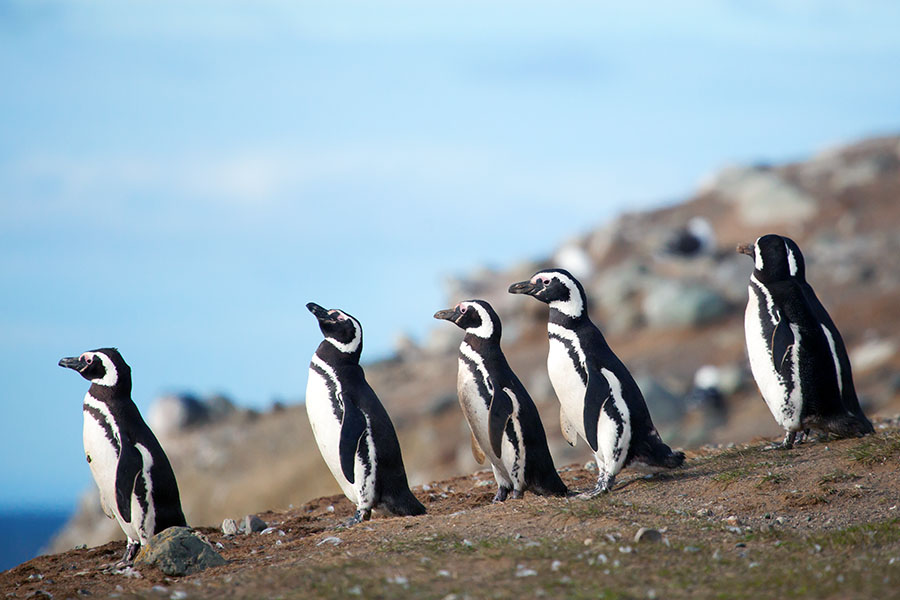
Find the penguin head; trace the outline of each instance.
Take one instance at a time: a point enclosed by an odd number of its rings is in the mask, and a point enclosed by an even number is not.
[[[572,318],[578,318],[586,312],[586,298],[584,290],[580,282],[567,271],[560,269],[550,269],[537,272],[530,280],[512,284],[508,291],[513,294],[526,294],[548,304],[553,308]]]
[[[767,234],[757,239],[755,244],[747,244],[738,246],[737,251],[750,256],[754,258],[755,272],[757,279],[762,282],[786,280],[792,277],[803,279],[805,275],[805,264],[803,256],[797,244],[789,238],[774,234]]]
[[[305,307],[315,316],[319,323],[320,329],[325,337],[325,340],[329,342],[340,351],[347,354],[352,354],[361,351],[362,341],[362,329],[358,320],[341,310],[337,309],[326,309],[310,301]]]
[[[114,348],[103,348],[82,353],[80,356],[63,358],[58,362],[59,366],[70,368],[78,372],[86,379],[97,385],[112,387],[127,381],[130,385],[131,375],[130,368],[124,360],[118,350]]]
[[[454,308],[439,311],[434,314],[434,318],[451,321],[468,333],[484,339],[494,338],[499,339],[502,330],[500,320],[498,316],[489,303],[483,300],[469,300],[458,303]]]

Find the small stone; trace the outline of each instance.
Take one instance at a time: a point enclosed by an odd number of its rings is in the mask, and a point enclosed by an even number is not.
[[[539,574],[535,569],[527,568],[525,566],[520,564],[517,567],[515,575],[517,577],[526,577],[535,576]]]
[[[713,553],[711,558],[715,561],[720,561],[722,557],[721,553],[719,549],[716,549]]]
[[[595,461],[588,461],[588,462],[584,464],[584,469],[589,471],[593,471],[597,470],[597,465]]]
[[[187,597],[187,593],[184,591],[180,590],[176,590],[170,596],[171,600],[182,600]]]
[[[335,509],[333,505],[328,505],[330,506],[326,507],[326,512],[332,513],[336,510]]]
[[[620,551],[618,552],[625,554],[629,554],[633,552],[633,548],[630,546],[620,546],[618,550]]]
[[[785,521],[785,519],[784,518],[779,516],[775,520],[776,524],[780,525],[784,525]]]
[[[316,546],[320,546],[326,544],[334,545],[334,546],[338,545],[342,543],[342,539],[338,537],[334,536],[329,536],[317,542]]]
[[[593,538],[586,538],[583,543],[584,543],[585,546],[589,546],[594,543],[592,542],[594,541]]]
[[[462,542],[462,543],[465,547],[469,548],[473,547],[473,542],[467,539],[463,539]]]
[[[740,519],[736,516],[734,515],[733,515],[726,517],[725,522],[732,526],[738,526],[742,525],[742,523]]]
[[[160,585],[156,585],[151,588],[151,591],[157,593],[164,594],[168,592],[168,588],[164,586]]]
[[[596,558],[597,562],[604,565],[608,563],[608,558],[605,554],[601,553]]]
[[[695,514],[699,518],[709,517],[713,514],[711,510],[707,508],[702,508],[697,510]]]
[[[744,548],[746,547],[746,543],[742,542],[739,542],[735,544],[736,549],[737,548]]]
[[[347,590],[347,593],[351,595],[360,596],[362,595],[362,590],[360,586],[359,585],[355,585]]]
[[[445,569],[442,569],[437,571],[437,575],[441,577],[447,577],[447,578],[451,577],[451,572]]]
[[[700,551],[700,548],[695,546],[685,546],[683,550],[684,552],[689,553],[696,553]]]
[[[662,535],[659,530],[645,527],[641,527],[635,535],[634,539],[635,543],[648,542],[654,543],[662,541]]]
[[[277,531],[277,527],[267,527],[261,531],[260,534],[263,535],[267,535],[273,533]]]
[[[238,530],[238,526],[234,519],[227,518],[223,520],[221,528],[224,535],[228,536],[232,536],[237,534]]]
[[[559,571],[559,570],[563,563],[559,560],[554,560],[551,564],[551,571],[555,572]]]
[[[247,515],[242,519],[239,530],[247,536],[251,533],[260,532],[266,529],[267,525],[261,518],[256,515]]]
[[[37,574],[32,574],[27,577],[28,581],[38,581],[43,580],[44,576],[39,573],[35,573]]]

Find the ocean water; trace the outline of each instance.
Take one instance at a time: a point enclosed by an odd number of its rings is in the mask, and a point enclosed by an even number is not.
[[[42,549],[46,546],[54,534],[60,529],[70,516],[70,511],[56,510],[5,510],[0,512],[0,571],[9,569],[38,555]]]

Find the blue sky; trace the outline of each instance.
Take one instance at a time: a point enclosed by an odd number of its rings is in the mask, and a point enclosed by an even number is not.
[[[298,400],[305,389],[307,364],[320,336],[305,302],[344,308],[363,321],[368,359],[387,355],[399,331],[421,339],[432,326],[431,313],[444,306],[442,278],[485,264],[499,266],[547,253],[565,238],[592,228],[622,210],[670,202],[688,195],[701,177],[728,162],[798,158],[838,142],[900,129],[900,5],[889,2],[747,2],[628,3],[212,2],[13,2],[0,3],[0,379],[0,507],[68,506],[91,479],[81,450],[81,401],[87,382],[55,365],[59,358],[99,346],[117,345],[134,370],[134,398],[145,411],[153,397],[165,391],[225,392],[246,405],[266,406],[275,398]]]

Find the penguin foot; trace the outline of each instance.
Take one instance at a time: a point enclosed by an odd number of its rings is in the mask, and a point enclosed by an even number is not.
[[[609,493],[614,485],[615,479],[614,475],[605,478],[601,475],[595,487],[591,490],[578,494],[578,498],[583,499],[590,499],[604,493]]]
[[[492,503],[497,503],[504,502],[507,498],[511,488],[505,488],[507,487],[500,486],[494,498],[493,497]]]
[[[514,499],[519,499],[524,498],[525,492],[522,490],[518,490],[514,489],[511,497]]]
[[[125,552],[122,558],[118,562],[108,565],[113,570],[119,569],[132,566],[137,555],[141,545],[139,541],[132,541],[130,539],[126,546]]]
[[[353,517],[351,517],[342,523],[337,527],[339,529],[344,528],[348,528],[358,524],[371,518],[371,509],[360,509],[356,511]]]
[[[786,433],[786,434],[781,446],[782,449],[787,450],[792,449],[797,436],[797,432],[790,431]]]
[[[810,429],[805,429],[803,432],[799,432],[795,440],[795,444],[799,445],[805,442],[808,442],[810,438]]]

